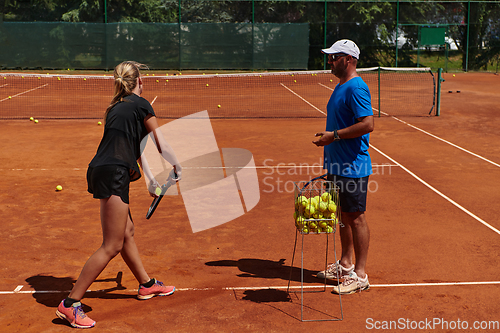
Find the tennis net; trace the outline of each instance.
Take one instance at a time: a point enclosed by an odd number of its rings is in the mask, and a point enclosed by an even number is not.
[[[147,74],[143,75],[144,89],[142,96],[152,103],[158,117],[175,119],[200,111],[207,110],[211,118],[320,118],[326,116],[326,103],[339,80],[329,71],[301,71],[293,72],[194,75],[159,75]],[[32,117],[39,119],[100,119],[112,98],[114,81],[112,75],[68,75],[17,73],[1,73],[0,78],[0,119],[26,119]],[[358,73],[369,86],[372,96],[372,105],[375,114],[404,115],[426,116],[432,112],[435,98],[435,86],[433,74],[428,68],[398,69],[374,67],[365,69],[358,69]]]

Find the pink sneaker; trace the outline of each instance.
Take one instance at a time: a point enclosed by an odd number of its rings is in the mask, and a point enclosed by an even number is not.
[[[64,305],[64,299],[59,305],[56,314],[59,318],[67,320],[71,325],[72,327],[79,328],[90,328],[94,327],[96,322],[88,317],[83,311],[81,302],[74,303],[71,307],[67,308]]]
[[[151,298],[155,296],[167,296],[173,294],[175,290],[175,286],[164,286],[163,283],[154,279],[155,281],[154,285],[149,288],[144,287],[141,285],[139,286],[138,295],[138,299],[142,300],[146,300]]]

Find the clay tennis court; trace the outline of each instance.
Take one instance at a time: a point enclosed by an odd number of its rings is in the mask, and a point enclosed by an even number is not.
[[[325,117],[285,119],[211,119],[219,148],[244,148],[253,154],[260,185],[260,200],[256,207],[233,221],[202,232],[192,233],[181,195],[164,198],[151,220],[144,219],[151,200],[142,181],[132,183],[130,196],[132,214],[136,228],[136,241],[149,274],[177,288],[175,295],[140,301],[135,298],[138,285],[120,257],[114,259],[91,287],[83,301],[85,310],[97,323],[94,332],[361,332],[398,324],[390,330],[422,328],[421,331],[459,331],[467,323],[467,331],[498,331],[500,282],[499,276],[500,244],[499,200],[500,162],[499,133],[500,77],[490,73],[460,73],[444,75],[441,117],[378,117],[370,141],[374,173],[370,178],[367,217],[372,234],[367,268],[371,290],[341,297],[343,321],[301,322],[300,255],[290,267],[296,231],[293,222],[293,182],[309,179],[321,174],[322,149],[311,144],[313,134],[325,128]],[[42,119],[36,124],[26,119],[0,121],[2,145],[1,158],[0,206],[2,221],[0,225],[0,332],[67,332],[75,330],[54,315],[57,305],[68,294],[87,259],[101,244],[99,204],[86,190],[86,167],[96,151],[103,129],[95,120],[64,120]],[[341,315],[339,299],[328,286],[327,292],[304,294],[304,319],[339,319]],[[326,235],[306,235],[304,239],[304,278],[306,287],[322,285],[313,275],[324,268]],[[315,99],[309,102],[324,111],[329,94],[327,90],[325,100]],[[167,102],[159,96],[154,105],[156,111],[166,107]],[[293,293],[286,293],[291,268]],[[70,95],[81,106],[86,102],[78,95]],[[63,185],[63,191],[55,192],[55,185]],[[336,234],[338,256],[341,242]],[[161,125],[172,120],[162,118]],[[330,235],[330,250],[334,240]]]

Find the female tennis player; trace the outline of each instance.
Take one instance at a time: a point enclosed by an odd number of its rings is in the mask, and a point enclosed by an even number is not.
[[[95,326],[95,321],[89,318],[84,312],[80,301],[90,286],[113,258],[119,253],[139,283],[138,298],[142,300],[158,296],[171,295],[175,290],[175,286],[165,286],[163,283],[149,277],[143,265],[134,238],[134,227],[129,208],[129,183],[142,177],[137,162],[141,163],[140,141],[149,133],[153,132],[160,153],[174,168],[179,181],[181,177],[181,167],[174,153],[162,136],[152,107],[148,101],[141,97],[143,86],[140,71],[145,65],[130,60],[117,65],[114,71],[115,85],[114,96],[104,115],[105,126],[103,136],[96,154],[89,165],[87,173],[88,190],[95,198],[100,199],[100,212],[103,237],[102,245],[88,260],[68,297],[60,303],[56,312],[57,316],[68,321],[75,328],[89,328]],[[152,196],[156,196],[155,191],[157,184],[153,179],[149,191]],[[150,170],[144,170],[147,175],[151,175]]]

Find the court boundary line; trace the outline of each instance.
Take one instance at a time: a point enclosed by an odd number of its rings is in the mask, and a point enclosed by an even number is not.
[[[275,289],[279,290],[288,289],[294,290],[303,288],[306,289],[325,288],[324,287],[332,289],[335,286],[331,285],[318,284],[320,285],[294,286],[254,286],[232,287],[205,287],[198,288],[194,287],[176,288],[176,291],[220,291],[243,290],[262,290]],[[369,288],[381,288],[404,287],[454,286],[472,286],[495,285],[500,285],[500,281],[466,281],[462,282],[444,282],[416,283],[406,283],[384,284],[371,284]],[[0,291],[0,295],[29,294],[52,294],[69,293],[70,290],[65,291],[55,290],[21,290],[25,285],[19,285],[12,291]],[[86,293],[110,292],[108,289],[99,289],[97,290],[87,290]],[[139,289],[123,289],[129,292],[137,292]]]
[[[437,136],[433,134],[415,126],[409,123],[394,116],[384,112],[372,107],[373,110],[380,113],[390,117],[406,125],[419,131],[436,139],[452,146],[462,151],[474,156],[487,162],[495,166],[500,167],[500,164],[494,162],[478,154],[472,152],[453,143]],[[320,85],[332,91],[333,91],[333,89],[320,83],[317,83]]]
[[[282,83],[279,84],[282,86],[292,93],[296,96],[298,97],[309,105],[321,113],[326,116],[326,113],[322,111],[318,108],[312,104],[304,98]]]
[[[452,146],[462,151],[474,156],[487,162],[495,166],[500,167],[500,164],[494,162],[488,159],[459,146],[451,142],[437,136],[433,134],[415,126],[409,123],[394,116],[388,114],[384,112],[380,111],[381,113],[394,119],[408,126],[417,130],[434,138]],[[377,109],[373,108],[375,111],[379,112]]]
[[[44,87],[48,85],[48,84],[48,83],[41,86],[39,86],[35,88],[22,92],[12,96],[9,96],[12,98],[25,94],[30,92]],[[5,98],[1,100],[0,101],[1,102],[5,101],[9,99],[9,97],[6,98]]]
[[[184,167],[183,169],[187,170],[210,169],[281,169],[279,168],[288,169],[298,169],[315,168],[319,168],[324,169],[323,165],[289,165],[285,164],[283,165],[277,164],[279,165],[267,166],[258,166],[224,167],[215,166],[213,167],[202,167],[204,166],[196,167]],[[11,171],[52,171],[69,170],[78,171],[87,170],[87,168],[67,168],[49,169],[43,168],[37,169],[33,168],[25,169],[14,168],[12,169],[0,169],[0,172]],[[391,167],[400,167],[396,164],[372,164],[372,168]]]
[[[380,154],[387,158],[392,162],[396,164],[405,171],[424,185],[443,198],[453,205],[461,210],[479,222],[493,231],[500,235],[500,231],[462,206],[438,190],[425,181],[407,168],[372,145],[369,146]]]

